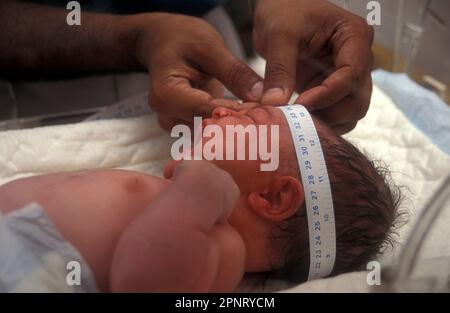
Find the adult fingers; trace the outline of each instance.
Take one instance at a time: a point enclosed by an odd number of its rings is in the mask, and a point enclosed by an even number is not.
[[[262,105],[277,105],[286,104],[289,100],[295,87],[296,69],[298,58],[298,37],[288,30],[282,31],[274,30],[268,34],[265,47],[266,66],[264,84],[264,95],[261,100]]]
[[[170,131],[175,125],[182,124],[186,124],[191,127],[191,123],[188,123],[188,121],[183,121],[185,120],[178,119],[165,115],[158,114],[158,120],[159,126],[163,129],[167,131]]]
[[[319,59],[308,58],[301,60],[297,64],[297,69],[295,91],[301,93],[309,89],[317,86],[321,84],[334,70],[334,65],[332,61],[327,58]]]
[[[259,101],[263,93],[263,80],[247,65],[232,54],[224,45],[213,42],[208,45],[204,44],[200,44],[190,51],[190,55],[189,59],[196,64],[200,66],[201,70],[211,76],[217,79],[222,83],[236,96],[246,101]]]
[[[340,28],[333,38],[333,47],[334,61],[336,69],[321,85],[306,91],[300,95],[299,100],[310,108],[317,109],[323,109],[341,100],[345,97],[355,92],[360,86],[366,70],[371,67],[372,61],[371,45],[373,38],[373,31],[366,23],[359,20],[354,20],[349,26]]]
[[[207,92],[214,98],[223,98],[224,96],[224,87],[222,83],[216,79],[211,79],[207,81],[206,81],[204,85],[199,88]]]
[[[184,120],[192,118],[194,116],[208,116],[211,112],[210,101],[214,98],[206,91],[192,87],[193,82],[199,79],[188,74],[184,71],[170,70],[165,72],[154,71],[151,76],[151,82],[149,100],[149,104],[156,112],[176,118]]]
[[[261,104],[253,102],[244,103],[240,103],[232,100],[218,98],[210,101],[210,109],[211,113],[205,117],[210,117],[213,110],[219,107],[223,108],[227,108],[236,111],[244,110],[248,110],[256,107]],[[163,114],[159,113],[158,116],[158,122],[161,128],[169,132],[175,125],[183,124],[193,128],[193,117],[187,117],[183,119],[175,118],[171,115]]]
[[[371,96],[372,82],[370,74],[368,74],[363,85],[354,95],[350,95],[338,102],[324,109],[315,111],[315,114],[322,120],[341,134],[354,128],[358,120],[362,119],[366,114],[369,108],[370,98]]]

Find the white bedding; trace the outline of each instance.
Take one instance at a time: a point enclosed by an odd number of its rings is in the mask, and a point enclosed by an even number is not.
[[[169,159],[171,138],[158,127],[153,114],[141,117],[119,120],[109,120],[91,121],[77,124],[4,132],[0,132],[0,184],[22,177],[61,171],[77,171],[98,168],[121,168],[135,170],[160,175],[164,164]],[[409,200],[403,205],[411,214],[410,223],[401,229],[399,241],[403,241],[413,222],[418,210],[424,206],[425,202],[450,172],[450,157],[441,152],[423,135],[411,125],[385,94],[375,87],[371,107],[367,116],[347,138],[369,153],[374,158],[383,160],[390,166],[396,183],[410,189],[404,193]],[[303,284],[288,291],[367,291],[365,273],[351,273],[330,279],[325,279]],[[432,238],[428,238],[427,249],[424,257],[450,255],[450,244],[441,239],[450,237],[450,206],[440,221],[441,226],[436,228]],[[398,251],[387,251],[385,259],[389,262],[393,256],[397,255]]]

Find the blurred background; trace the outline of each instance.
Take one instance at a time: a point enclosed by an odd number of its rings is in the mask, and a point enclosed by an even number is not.
[[[375,67],[395,72],[405,72],[419,83],[432,89],[449,103],[450,97],[449,89],[450,83],[450,1],[442,0],[380,0],[381,10],[381,26],[375,26],[375,42],[373,48],[375,59]],[[351,0],[341,1],[330,1],[345,8],[361,16],[367,14],[366,5],[368,1]]]

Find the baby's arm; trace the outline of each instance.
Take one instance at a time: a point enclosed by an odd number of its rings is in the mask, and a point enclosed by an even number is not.
[[[224,255],[234,250],[236,259],[240,259],[243,267],[244,259],[243,245],[240,237],[226,222],[239,196],[239,189],[229,174],[219,169],[211,163],[200,161],[185,161],[176,167],[173,182],[144,210],[131,222],[122,235],[115,250],[110,272],[111,291],[205,292],[213,290],[224,270],[220,265]],[[234,274],[238,283],[243,273],[239,270]],[[232,265],[233,269],[239,268]]]

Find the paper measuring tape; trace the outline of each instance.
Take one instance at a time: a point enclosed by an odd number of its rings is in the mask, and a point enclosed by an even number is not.
[[[301,173],[302,184],[304,189],[309,233],[310,261],[308,280],[326,277],[332,272],[336,256],[336,238],[334,213],[332,196],[328,174],[323,152],[317,132],[313,121],[308,111],[304,106],[295,104],[279,107],[283,112],[289,125]]]

